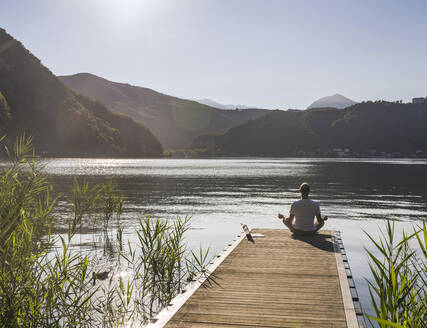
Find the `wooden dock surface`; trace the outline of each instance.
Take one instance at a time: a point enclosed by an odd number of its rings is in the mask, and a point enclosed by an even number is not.
[[[208,328],[225,327],[235,328],[244,327],[358,327],[341,257],[333,241],[334,231],[322,231],[314,236],[294,237],[288,230],[256,229],[252,233],[262,233],[265,237],[255,238],[253,243],[242,237],[237,240],[227,255],[217,265],[214,272],[215,278],[219,285],[210,285],[205,282],[202,286],[196,288],[183,300],[162,312],[161,316],[170,315],[164,323],[158,322],[162,327],[179,328],[204,327]]]

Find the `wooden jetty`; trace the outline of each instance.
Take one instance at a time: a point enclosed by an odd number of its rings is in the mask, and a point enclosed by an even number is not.
[[[239,235],[207,268],[217,283],[211,283],[202,276],[189,284],[186,291],[176,297],[171,304],[158,315],[148,327],[154,328],[165,327],[187,328],[196,327],[207,328],[228,327],[232,328],[243,327],[342,327],[355,328],[363,325],[360,315],[358,319],[353,301],[357,299],[357,294],[348,284],[349,270],[342,258],[343,248],[339,234],[333,231],[322,231],[314,236],[293,236],[288,230],[266,229],[255,229],[251,232],[254,237],[253,242],[246,239],[245,234]]]

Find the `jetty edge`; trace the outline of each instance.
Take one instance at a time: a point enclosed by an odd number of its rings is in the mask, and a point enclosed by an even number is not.
[[[345,327],[349,328],[366,327],[340,233],[336,231],[324,230],[313,236],[296,236],[286,229],[254,229],[250,231],[254,238],[251,243],[244,232],[240,234],[219,254],[212,260],[204,274],[198,276],[186,286],[185,290],[174,298],[169,306],[163,309],[146,327],[150,328],[171,327]],[[208,274],[214,273],[217,284],[208,283]]]

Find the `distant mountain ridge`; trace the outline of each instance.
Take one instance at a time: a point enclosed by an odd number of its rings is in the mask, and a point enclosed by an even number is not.
[[[178,98],[160,93],[150,89],[117,82],[113,82],[89,73],[79,73],[74,75],[59,77],[63,83],[76,92],[87,95],[103,103],[113,111],[127,115],[147,126],[166,148],[173,149],[185,148],[193,139],[202,134],[223,132],[234,125],[242,123],[252,118],[262,115],[269,111],[261,109],[229,110],[222,110],[201,104],[197,102]]]
[[[202,98],[204,99],[192,99],[195,101],[202,104],[213,107],[225,110],[229,110],[238,108],[239,109],[250,109],[250,108],[254,109],[257,107],[251,106],[242,105],[226,104],[222,104],[215,101],[207,98]]]
[[[427,103],[421,104],[411,104],[393,103],[381,101],[374,102],[370,101],[356,104],[344,109],[311,109],[303,111],[272,111],[265,115],[254,119],[229,129],[226,133],[213,135],[209,134],[198,137],[193,142],[190,148],[205,156],[273,156],[277,157],[298,156],[332,156],[343,149],[349,150],[345,155],[359,157],[380,154],[394,156],[427,156]]]
[[[0,94],[0,113],[1,136],[6,133],[11,143],[13,138],[24,132],[34,137],[34,143],[39,153],[50,156],[85,157],[160,157],[163,153],[162,146],[146,127],[127,116],[113,113],[102,104],[82,95],[77,95],[69,89],[18,41],[8,34],[4,29],[0,29]]]
[[[350,99],[339,94],[334,94],[334,95],[321,98],[317,100],[307,107],[307,109],[318,108],[333,108],[342,109],[348,107],[357,103],[357,102],[354,101]]]

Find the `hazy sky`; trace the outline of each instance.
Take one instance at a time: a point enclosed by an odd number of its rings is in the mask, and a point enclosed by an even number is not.
[[[427,96],[427,1],[361,0],[354,1],[336,0],[291,1],[249,0],[72,0],[0,0],[0,26],[21,42],[57,75],[89,72],[112,80],[147,87],[182,98],[210,98],[222,103],[237,103],[269,108],[304,108],[319,97],[339,93],[358,101],[371,99],[408,100],[416,96]]]

